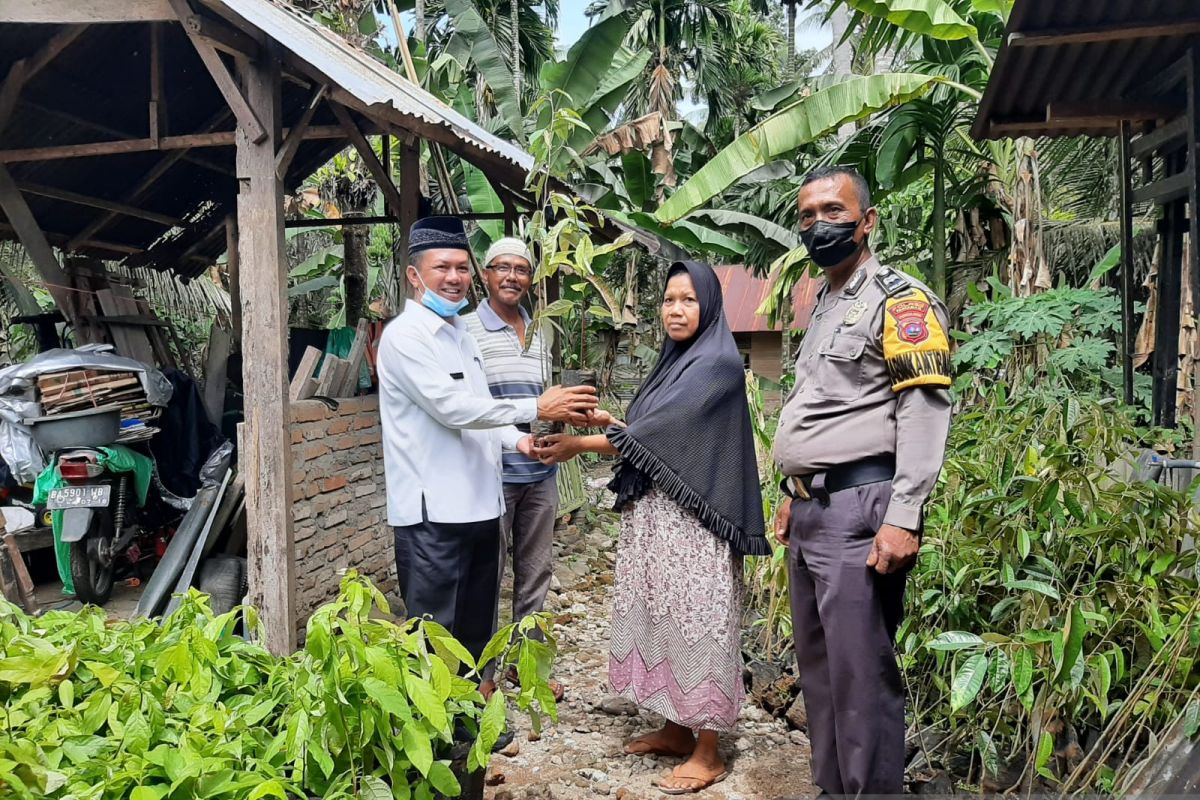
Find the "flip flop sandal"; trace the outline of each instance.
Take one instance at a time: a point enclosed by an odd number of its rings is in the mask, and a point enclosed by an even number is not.
[[[656,756],[685,758],[691,755],[691,752],[682,752],[665,748],[651,746],[641,738],[635,738],[623,746],[623,751],[626,755],[643,756]],[[629,748],[635,745],[641,745],[645,749],[631,750]]]
[[[657,779],[653,783],[663,794],[672,795],[685,795],[698,793],[716,784],[724,781],[729,776],[727,770],[709,780],[702,778],[683,775],[672,774],[661,779]],[[660,781],[674,778],[687,781],[701,785],[685,787],[664,787]]]

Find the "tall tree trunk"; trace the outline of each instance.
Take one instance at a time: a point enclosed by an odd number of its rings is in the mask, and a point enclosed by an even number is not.
[[[945,302],[947,298],[946,243],[946,224],[945,152],[940,146],[934,150],[934,200],[931,243],[932,263],[932,273],[931,277],[934,291]]]
[[[787,53],[786,74],[790,77],[794,77],[796,61],[796,23],[797,21],[796,0],[785,0],[787,15]]]
[[[516,90],[519,99],[521,95],[523,82],[522,77],[520,37],[520,21],[519,16],[520,6],[518,0],[510,0],[510,22],[511,26],[512,66]]]
[[[346,325],[353,327],[358,320],[366,316],[368,297],[368,270],[369,262],[368,253],[369,227],[361,225],[344,226],[343,233],[344,254],[343,267],[343,276],[345,319]]]
[[[839,4],[834,11],[830,20],[832,30],[833,48],[830,70],[836,76],[845,77],[854,73],[854,46],[850,40],[843,41],[850,27],[850,12],[845,4]],[[840,128],[838,132],[838,138],[843,141],[853,135],[855,128],[854,123],[848,123]]]
[[[1042,217],[1039,170],[1034,140],[1024,137],[1015,141],[1016,174],[1012,194],[1013,239],[1009,259],[1009,285],[1016,297],[1025,297],[1053,288],[1052,277],[1045,258],[1042,241]]]
[[[425,0],[416,0],[415,7],[415,35],[417,40],[424,43],[426,39],[425,12]]]

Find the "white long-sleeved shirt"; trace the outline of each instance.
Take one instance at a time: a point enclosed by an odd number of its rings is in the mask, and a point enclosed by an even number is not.
[[[404,312],[388,324],[381,339],[377,362],[387,491],[388,523],[393,526],[415,525],[423,521],[422,500],[430,522],[465,523],[499,518],[504,512],[501,448],[513,449],[524,434],[511,426],[537,419],[537,398],[510,400],[492,398],[479,349],[460,317],[445,320],[415,301],[406,303]]]

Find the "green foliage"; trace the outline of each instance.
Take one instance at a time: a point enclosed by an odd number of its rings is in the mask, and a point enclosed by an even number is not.
[[[1138,428],[1125,410],[1110,402],[1031,389],[1014,398],[998,387],[961,412],[953,424],[942,478],[927,509],[922,549],[906,593],[906,617],[897,638],[915,725],[947,734],[930,758],[943,764],[974,753],[975,781],[983,770],[995,777],[1004,762],[1032,762],[1030,769],[1075,791],[1104,791],[1136,764],[1152,736],[1160,736],[1182,715],[1200,715],[1194,692],[1200,677],[1194,663],[1200,635],[1196,552],[1181,550],[1182,539],[1200,523],[1186,493],[1126,478],[1120,467],[1140,441],[1155,441],[1157,434]],[[779,547],[771,558],[755,559],[750,566],[750,604],[761,613],[756,642],[764,655],[781,656],[790,646],[785,549]],[[1067,773],[1050,757],[1071,740],[1072,734],[1092,745]],[[764,470],[764,496],[778,492],[778,475]]]
[[[1018,387],[1045,383],[1068,391],[1113,390],[1111,365],[1115,351],[1112,341],[1120,326],[1120,299],[1113,290],[1061,287],[1026,297],[1013,297],[1006,287],[993,279],[995,299],[987,300],[977,295],[976,301],[963,311],[963,326],[971,333],[957,333],[960,344],[954,356],[954,365],[960,376],[956,388],[965,397],[973,397],[975,391],[1002,377]]]
[[[241,613],[256,627],[253,609],[238,609],[214,618],[206,597],[192,590],[175,613],[164,621],[108,621],[101,609],[49,613],[34,620],[7,603],[0,604],[0,796],[156,800],[164,798],[432,798],[434,792],[456,797],[460,789],[449,764],[454,725],[479,733],[468,757],[471,769],[483,766],[504,726],[505,695],[498,691],[486,706],[469,676],[475,665],[469,653],[439,624],[414,620],[401,625],[389,621],[386,600],[369,582],[352,574],[343,579],[340,597],[311,616],[304,650],[284,659],[232,634]],[[556,714],[546,683],[555,646],[545,618],[531,617],[500,632],[487,649],[502,665],[516,661],[522,677],[521,709]],[[545,643],[524,636],[536,626],[547,634]]]
[[[1073,729],[1082,740],[1089,731],[1099,740],[1072,775],[1057,774],[1082,789],[1094,789],[1099,769],[1113,752],[1125,754],[1144,745],[1139,729],[1161,732],[1183,711],[1196,679],[1192,655],[1200,642],[1195,553],[1179,551],[1184,534],[1197,524],[1186,495],[1159,485],[1129,481],[1113,469],[1145,435],[1114,404],[1083,398],[1064,400],[1033,390],[1014,401],[998,390],[958,416],[952,430],[943,480],[928,510],[923,548],[910,582],[908,618],[897,637],[920,724],[949,725],[952,749],[978,749],[983,741],[1018,759],[1036,753],[1036,766],[1050,775],[1044,730]]]
[[[703,167],[664,203],[656,215],[664,223],[674,222],[713,198],[753,170],[833,131],[843,124],[864,118],[882,109],[908,101],[928,91],[938,79],[928,75],[897,73],[850,78],[794,102],[768,117],[737,139]]]

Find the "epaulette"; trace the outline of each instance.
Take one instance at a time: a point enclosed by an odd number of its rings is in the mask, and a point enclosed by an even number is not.
[[[867,273],[865,269],[861,268],[855,272],[855,273],[843,289],[843,293],[847,296],[853,296],[857,294],[865,283]]]
[[[884,291],[887,296],[892,297],[896,296],[912,288],[912,284],[907,276],[888,267],[882,267],[875,275],[875,279]]]

